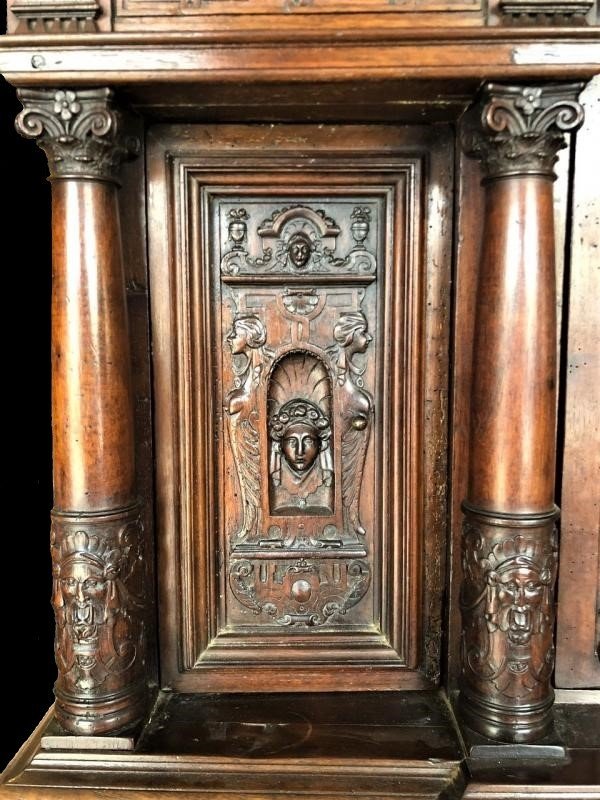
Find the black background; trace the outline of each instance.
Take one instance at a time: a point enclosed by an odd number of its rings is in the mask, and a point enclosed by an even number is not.
[[[50,237],[50,194],[45,157],[33,142],[22,139],[14,130],[14,119],[20,108],[14,89],[0,78],[0,205],[2,308],[1,351],[2,355],[3,435],[2,526],[0,546],[0,680],[2,711],[0,726],[0,771],[23,743],[52,703],[52,688],[56,671],[53,659],[53,617],[50,605],[51,573],[49,550],[49,510],[51,506],[50,319],[51,252]]]

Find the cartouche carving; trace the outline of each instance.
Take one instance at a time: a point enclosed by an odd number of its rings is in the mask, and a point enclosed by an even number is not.
[[[144,632],[142,574],[142,524],[136,508],[128,512],[107,516],[98,515],[89,519],[54,513],[52,529],[53,594],[52,601],[56,619],[55,655],[59,673],[56,693],[80,698],[87,694],[96,698],[98,691],[113,692],[141,675],[144,662]]]
[[[260,439],[257,427],[259,416],[256,395],[265,361],[271,352],[266,348],[266,330],[259,318],[252,314],[237,315],[227,339],[234,360],[235,388],[230,391],[226,399],[226,410],[228,415],[230,437],[242,498],[242,524],[236,535],[237,540],[257,535],[260,524],[261,492],[260,457]]]
[[[554,587],[557,565],[557,540],[555,528],[524,529],[520,532],[500,527],[470,517],[465,521],[463,535],[463,583],[461,589],[461,609],[463,616],[463,682],[498,703],[516,701],[521,705],[545,696],[553,665],[552,635],[554,620]]]
[[[242,605],[252,611],[254,615],[265,614],[275,623],[282,626],[304,625],[312,627],[329,623],[344,615],[366,595],[370,584],[370,569],[368,564],[361,560],[310,560],[302,558],[297,560],[261,561],[240,560],[232,563],[229,576],[232,592]]]
[[[512,175],[537,174],[554,177],[553,167],[557,159],[557,152],[565,146],[564,133],[578,129],[583,120],[583,110],[576,100],[584,84],[524,86],[507,86],[489,83],[485,86],[480,103],[466,114],[463,129],[463,148],[467,154],[481,161],[485,177],[489,179]]]
[[[122,135],[123,121],[121,115],[113,107],[113,92],[107,88],[74,90],[57,88],[45,90],[31,89],[19,90],[18,95],[24,110],[16,117],[16,129],[24,137],[34,139],[47,155],[51,178],[74,177],[116,181],[119,168],[122,162],[139,152],[139,143],[135,137]]]
[[[251,255],[248,249],[248,227],[251,217],[245,208],[231,209],[228,214],[227,239],[232,246],[221,258],[221,270],[224,275],[235,275],[249,273],[311,274],[316,273],[374,273],[376,266],[376,258],[367,248],[365,243],[370,231],[371,209],[367,206],[355,206],[350,216],[349,232],[355,244],[345,256],[336,256],[336,244],[341,232],[340,225],[321,209],[315,210],[307,206],[298,205],[274,210],[272,215],[256,227],[256,235],[260,240],[262,252],[257,255]]]
[[[334,510],[333,482],[334,474],[331,444],[332,431],[331,410],[332,394],[330,376],[323,362],[310,353],[295,352],[282,358],[273,369],[269,382],[269,421],[268,426],[270,442],[270,497],[271,513],[289,515],[308,514],[323,515],[332,514]]]
[[[342,315],[335,326],[333,334],[338,346],[337,375],[340,421],[342,426],[341,439],[342,471],[342,490],[344,521],[344,527],[363,537],[366,532],[360,520],[360,494],[365,460],[370,437],[374,408],[372,395],[364,388],[363,376],[365,369],[353,361],[356,355],[365,353],[372,339],[368,331],[368,323],[363,313],[359,311]]]

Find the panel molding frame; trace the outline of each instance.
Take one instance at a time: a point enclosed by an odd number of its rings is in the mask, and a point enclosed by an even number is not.
[[[180,691],[264,691],[289,691],[298,686],[299,675],[312,690],[427,688],[438,681],[444,580],[449,285],[451,145],[450,131],[409,130],[382,126],[347,126],[350,140],[341,147],[328,126],[321,134],[312,126],[278,126],[272,129],[273,148],[266,157],[253,150],[252,137],[266,133],[260,126],[189,126],[157,126],[149,134],[150,278],[156,399],[155,416],[157,455],[160,643],[162,672],[165,684]],[[391,579],[408,610],[403,615],[388,607],[383,615],[384,636],[370,630],[343,646],[344,634],[320,634],[318,647],[310,647],[312,636],[294,634],[298,648],[278,646],[278,664],[268,658],[273,639],[254,639],[254,652],[242,639],[218,631],[214,625],[218,591],[215,574],[221,567],[213,537],[207,533],[203,547],[192,547],[193,530],[218,528],[215,484],[216,449],[212,440],[223,434],[222,426],[213,431],[214,437],[201,437],[197,419],[215,417],[216,403],[211,390],[194,399],[190,393],[200,373],[210,374],[214,357],[201,330],[213,330],[207,311],[215,305],[209,282],[193,281],[201,255],[187,244],[207,237],[208,230],[194,231],[193,219],[200,200],[200,185],[241,184],[240,174],[245,172],[249,187],[260,187],[259,168],[265,188],[273,178],[263,168],[282,175],[298,167],[298,150],[305,154],[306,174],[321,182],[335,175],[336,185],[377,189],[392,182],[391,176],[403,174],[407,194],[417,198],[415,213],[405,215],[410,229],[398,247],[406,247],[406,253],[395,252],[390,264],[411,263],[406,276],[395,276],[399,307],[406,309],[407,322],[395,318],[392,337],[407,363],[386,350],[382,361],[396,364],[395,384],[401,386],[401,396],[408,399],[409,418],[401,421],[400,439],[407,439],[403,464],[396,467],[396,477],[408,476],[410,490],[393,494],[413,499],[394,513],[411,532],[395,563],[405,580]],[[198,500],[193,474],[207,476],[205,500]],[[315,195],[317,182],[300,187],[298,194]],[[293,145],[294,130],[303,130],[303,146]],[[223,149],[229,144],[241,148],[234,158]],[[341,677],[336,666],[343,661],[347,675]],[[387,387],[388,397],[399,396],[396,389]],[[360,144],[360,135],[369,130],[366,144]],[[195,319],[190,313],[192,306],[200,310]],[[186,429],[194,432],[186,445]],[[410,381],[401,381],[403,368]]]

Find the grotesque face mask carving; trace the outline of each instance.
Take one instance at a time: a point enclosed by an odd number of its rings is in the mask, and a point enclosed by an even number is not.
[[[317,430],[312,425],[304,423],[295,423],[288,427],[281,443],[281,449],[289,465],[297,472],[304,472],[309,470],[313,465],[320,449],[320,441]]]
[[[105,620],[106,613],[107,583],[102,566],[97,565],[90,559],[82,556],[69,559],[64,566],[60,579],[60,587],[64,603],[67,609],[75,636],[76,641],[83,642],[96,636],[98,624],[102,624]]]
[[[490,571],[486,577],[492,596],[487,616],[488,624],[498,628],[507,634],[508,638],[516,645],[528,645],[533,634],[541,632],[545,621],[544,613],[548,600],[548,586],[551,580],[549,571],[544,569],[540,571],[531,563],[526,563],[524,558],[508,563],[497,571]]]
[[[312,244],[307,236],[301,233],[295,233],[290,239],[288,246],[288,251],[290,260],[297,269],[303,269],[308,263],[312,253]]]

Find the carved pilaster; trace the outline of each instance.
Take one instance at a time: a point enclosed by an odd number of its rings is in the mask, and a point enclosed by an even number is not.
[[[24,107],[15,125],[24,136],[35,139],[48,155],[52,184],[53,281],[52,286],[52,394],[54,509],[52,517],[53,603],[56,620],[55,654],[59,673],[55,688],[57,719],[71,732],[83,734],[113,733],[135,723],[143,715],[145,698],[144,588],[143,533],[137,501],[134,462],[134,428],[127,312],[121,246],[117,185],[119,164],[135,150],[135,142],[122,134],[122,116],[112,106],[112,91],[106,88],[77,91],[62,89],[20,91],[19,95]]]
[[[24,109],[16,119],[16,128],[24,137],[34,139],[46,153],[52,178],[91,178],[116,181],[119,169],[123,160],[137,153],[140,145],[135,138],[123,134],[123,117],[113,106],[113,92],[107,88],[75,90],[59,88],[40,90],[19,90],[18,95]]]
[[[574,130],[584,118],[577,97],[582,85],[508,86],[486,85],[481,102],[465,116],[462,139],[466,153],[481,160],[486,191],[475,331],[468,499],[464,502],[462,614],[463,618],[461,704],[469,725],[489,736],[519,743],[534,740],[548,729],[553,696],[550,681],[553,665],[554,582],[556,575],[556,509],[554,502],[556,375],[555,265],[552,192],[553,168],[566,131]]]

